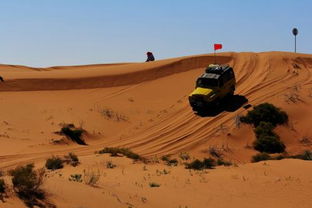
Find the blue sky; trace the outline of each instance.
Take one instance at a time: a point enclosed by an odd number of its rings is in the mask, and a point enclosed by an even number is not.
[[[213,52],[212,47],[213,43],[223,43],[223,51],[293,51],[294,43],[291,31],[294,26],[300,30],[297,39],[297,51],[304,53],[312,53],[312,0],[156,0],[25,0],[7,0],[0,2],[0,23],[1,27],[0,50],[0,63],[36,66],[70,65],[121,62],[133,62],[144,61],[146,51],[152,51],[157,59]]]

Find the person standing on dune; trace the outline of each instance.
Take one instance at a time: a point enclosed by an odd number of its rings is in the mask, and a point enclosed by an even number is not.
[[[154,61],[155,60],[154,56],[152,52],[147,52],[146,55],[147,53],[147,58],[146,62]]]

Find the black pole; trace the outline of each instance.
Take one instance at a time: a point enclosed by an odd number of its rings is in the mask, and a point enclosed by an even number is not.
[[[214,50],[214,64],[216,64],[216,50]]]
[[[295,37],[295,54],[296,52],[296,37],[298,34],[298,29],[297,28],[293,28],[292,32]]]
[[[296,34],[295,36],[295,54],[296,52]]]

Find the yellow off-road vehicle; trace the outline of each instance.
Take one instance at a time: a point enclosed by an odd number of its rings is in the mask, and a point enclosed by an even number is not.
[[[198,78],[196,82],[196,87],[194,91],[189,95],[189,102],[194,111],[211,110],[210,108],[218,107],[222,99],[228,96],[232,96],[234,94],[236,81],[234,73],[233,68],[227,65],[214,65],[210,64],[205,70],[205,73]]]

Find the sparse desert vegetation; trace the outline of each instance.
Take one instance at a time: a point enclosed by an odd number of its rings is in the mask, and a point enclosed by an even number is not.
[[[130,149],[126,148],[110,147],[106,147],[96,153],[103,154],[109,154],[113,157],[122,156],[126,156],[128,158],[136,160],[144,160],[144,158],[137,154],[131,151]]]
[[[177,159],[173,159],[169,158],[172,156],[168,155],[165,155],[161,157],[161,160],[165,162],[167,164],[165,165],[172,166],[177,166],[178,164],[178,160]]]
[[[154,182],[150,182],[149,185],[149,186],[153,188],[156,187],[160,187],[160,184]]]
[[[82,181],[82,174],[71,174],[69,178],[69,181],[72,181],[81,183]]]
[[[113,110],[110,108],[106,107],[99,110],[99,112],[100,112],[102,116],[108,120],[111,120],[119,122],[121,121],[124,122],[128,121],[128,118],[124,115]],[[129,101],[132,102],[134,101]]]
[[[61,129],[58,133],[65,136],[74,142],[81,145],[87,145],[83,138],[82,137],[85,131],[84,129],[80,128],[76,128],[74,124],[62,124],[62,128]]]
[[[185,166],[186,169],[203,170],[204,169],[213,169],[216,165],[215,160],[211,158],[205,158],[202,160],[196,159],[193,161],[189,163],[186,163]]]
[[[69,154],[64,156],[64,160],[63,161],[68,164],[69,164],[74,167],[77,167],[75,166],[79,165],[80,161],[79,163],[79,159],[77,155],[73,153],[69,153]]]
[[[55,170],[63,168],[65,166],[63,165],[64,161],[59,157],[54,156],[46,160],[45,167],[50,170]]]
[[[0,200],[3,201],[4,201],[4,198],[6,191],[7,188],[4,180],[2,179],[0,179]]]
[[[244,116],[240,117],[241,122],[254,125],[254,127],[257,127],[260,123],[261,122],[266,122],[271,123],[275,128],[275,126],[284,124],[288,122],[288,116],[285,112],[280,109],[269,103],[265,103],[254,106],[253,110],[249,111],[248,112],[246,116]]]
[[[240,120],[245,123],[251,124],[255,127],[254,131],[257,139],[253,144],[254,148],[260,152],[273,153],[279,153],[284,152],[286,147],[277,134],[272,131],[278,125],[284,124],[288,122],[288,115],[283,111],[271,104],[267,103],[263,103],[254,107],[254,109],[248,112],[246,116],[241,116]]]
[[[256,162],[268,160],[270,160],[273,158],[267,153],[259,153],[255,155],[252,157],[251,163],[252,162]]]
[[[253,156],[251,162],[256,162],[268,160],[275,160],[290,159],[310,160],[312,160],[312,152],[309,150],[305,150],[300,154],[292,155],[284,154],[280,154],[278,155],[272,156],[267,153],[259,153]]]
[[[83,171],[83,180],[85,183],[86,184],[92,186],[96,186],[97,184],[100,179],[101,175],[99,170],[88,169]]]
[[[16,167],[16,168],[10,171],[10,175],[12,176],[12,182],[14,191],[16,192],[19,198],[23,200],[28,207],[32,207],[36,206],[41,207],[56,207],[47,201],[46,198],[45,193],[41,187],[43,183],[45,173],[43,168],[36,171],[34,169],[34,165],[32,164],[28,164],[28,165]]]

